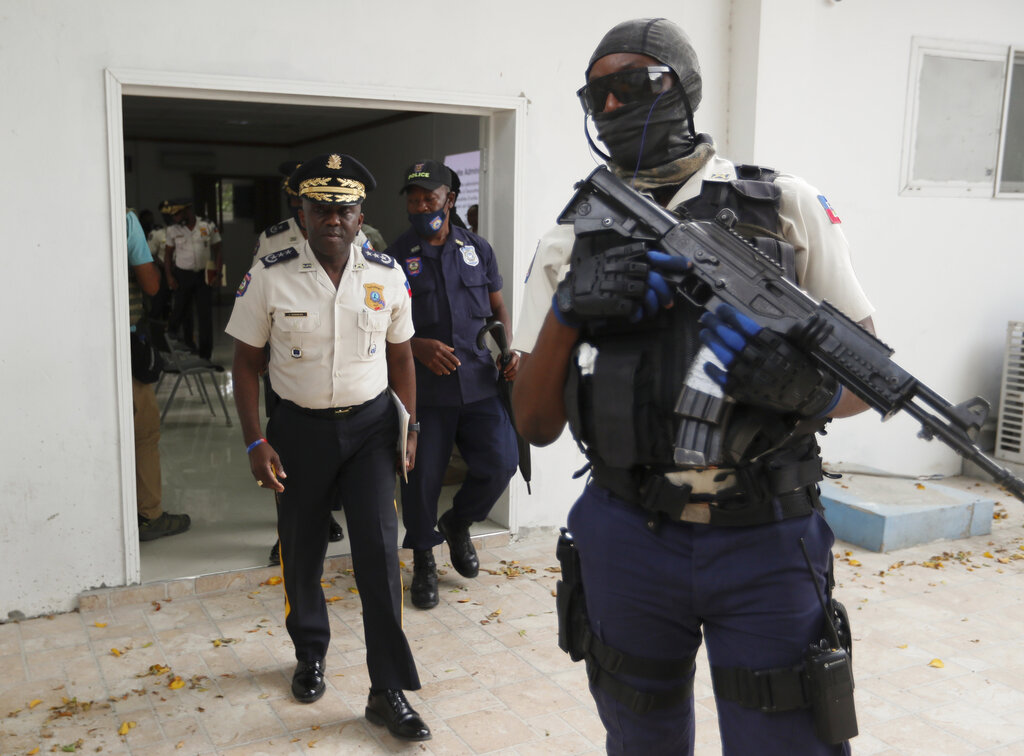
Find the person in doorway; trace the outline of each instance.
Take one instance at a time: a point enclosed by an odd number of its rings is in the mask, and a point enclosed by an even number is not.
[[[419,415],[423,426],[418,463],[402,487],[403,522],[407,531],[402,546],[413,550],[414,576],[410,592],[413,605],[424,610],[436,606],[439,600],[434,547],[447,540],[454,568],[467,579],[478,575],[479,561],[468,530],[471,523],[485,520],[514,473],[518,460],[515,432],[496,390],[497,370],[487,349],[477,346],[477,335],[489,319],[498,319],[511,334],[510,319],[501,294],[502,280],[493,250],[484,239],[449,223],[454,200],[450,170],[438,162],[427,160],[415,163],[403,175],[403,189],[411,226],[387,251],[405,270],[412,292],[412,315],[417,334],[413,338]],[[438,497],[455,443],[469,468],[450,510],[438,519]],[[504,369],[505,378],[512,381],[518,368],[518,355]]]
[[[336,497],[342,501],[351,537],[353,567],[362,608],[370,689],[365,717],[405,740],[427,740],[431,731],[408,702],[403,691],[419,689],[420,681],[402,625],[402,583],[397,551],[397,514],[393,496],[397,468],[414,469],[417,444],[415,372],[409,340],[413,333],[410,299],[404,274],[389,256],[353,244],[362,220],[361,203],[377,183],[368,170],[354,157],[334,152],[309,159],[293,173],[292,184],[301,199],[307,238],[300,247],[262,257],[242,279],[226,331],[235,338],[234,377],[235,399],[253,475],[258,485],[276,491],[281,563],[286,599],[286,627],[294,644],[297,663],[292,682],[292,695],[302,704],[317,701],[325,691],[325,658],[330,638],[330,622],[321,584],[330,513]],[[266,344],[270,347],[269,372],[280,400],[269,421],[266,438],[261,437],[258,395]],[[399,413],[395,403],[400,400],[411,416],[404,459],[399,460]]]
[[[258,236],[254,251],[254,257],[258,259],[300,247],[306,238],[306,231],[301,218],[301,201],[296,190],[290,188],[289,181],[292,174],[301,163],[296,161],[285,161],[279,165],[278,170],[283,176],[281,188],[290,209],[290,217],[268,227]],[[269,374],[265,369],[262,373],[264,385],[264,405],[266,417],[270,418],[279,398],[273,390]],[[344,539],[343,529],[332,513],[328,527],[328,542],[338,542]],[[280,540],[278,539],[271,548],[269,558],[270,565],[275,566],[280,564]],[[340,511],[341,504],[339,500],[335,505],[335,511]],[[357,234],[356,243],[361,243]]]
[[[219,285],[222,266],[222,240],[216,225],[209,220],[197,218],[191,200],[170,201],[162,211],[172,216],[173,222],[167,229],[164,262],[168,286],[173,293],[172,311],[168,324],[168,333],[175,334],[181,326],[187,310],[194,305],[198,332],[198,345],[190,344],[186,332],[184,342],[187,347],[196,349],[200,358],[210,360],[213,348],[212,289]]]
[[[466,218],[469,229],[471,231],[475,234],[479,234],[478,226],[479,220],[478,221],[479,209],[478,204],[472,204],[467,210],[467,218]]]
[[[512,397],[519,432],[532,443],[545,446],[559,437],[567,421],[588,455],[592,475],[568,520],[580,571],[581,602],[559,619],[566,633],[592,634],[590,644],[566,644],[586,659],[590,688],[605,727],[608,754],[693,754],[694,745],[693,660],[706,637],[724,755],[806,756],[849,753],[849,743],[819,738],[804,674],[811,647],[826,637],[826,600],[833,534],[822,516],[817,484],[823,476],[814,434],[830,420],[859,413],[867,407],[783,338],[724,305],[710,314],[676,294],[665,277],[684,274],[691,263],[610,232],[574,237],[572,226],[560,226],[543,236],[534,260],[514,346],[525,352]],[[696,53],[684,31],[665,18],[624,21],[607,32],[591,56],[578,97],[610,154],[604,155],[612,172],[682,218],[711,219],[724,207],[737,214],[739,230],[782,265],[788,276],[816,298],[827,299],[870,330],[872,309],[857,280],[838,218],[818,191],[797,177],[754,166],[737,166],[717,154],[713,140],[693,127],[702,85]],[[715,467],[679,465],[675,460],[678,394],[693,367],[728,398],[731,413],[708,425],[725,439]],[[591,264],[599,296],[588,302],[585,267]],[[628,269],[639,286],[603,285]],[[852,718],[852,693],[842,715]],[[620,306],[634,317],[613,317]],[[559,544],[571,554],[568,538]]]
[[[159,447],[160,433],[160,415],[153,383],[144,381],[133,375],[132,380],[138,523],[140,541],[148,541],[185,532],[190,528],[190,517],[186,514],[172,514],[164,511],[162,505],[162,482]],[[132,332],[139,328],[144,315],[143,294],[151,297],[159,291],[160,274],[153,261],[142,227],[133,211],[127,213],[127,236],[129,279],[129,312]],[[147,381],[156,380],[151,376],[145,376]]]

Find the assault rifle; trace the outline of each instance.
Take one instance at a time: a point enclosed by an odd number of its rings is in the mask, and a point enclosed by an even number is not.
[[[714,221],[682,221],[649,198],[633,190],[602,165],[576,186],[576,193],[559,218],[559,223],[572,224],[577,236],[612,231],[626,238],[647,242],[652,249],[687,258],[693,263],[689,271],[668,277],[680,295],[701,308],[712,310],[720,303],[728,303],[762,326],[785,336],[886,419],[904,410],[922,424],[919,436],[929,441],[935,437],[971,461],[1016,497],[1024,502],[1024,482],[985,454],[973,441],[989,413],[989,404],[978,396],[954,406],[891,360],[893,350],[827,301],[818,302],[785,277],[782,267],[732,230],[737,216],[730,210],[722,210]],[[676,463],[707,464],[711,446],[699,428],[721,411],[722,399],[688,380],[675,409],[683,419],[676,442]]]

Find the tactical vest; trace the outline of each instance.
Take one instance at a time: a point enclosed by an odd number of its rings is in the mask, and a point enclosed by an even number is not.
[[[590,460],[596,481],[626,500],[635,500],[650,472],[669,472],[681,469],[672,458],[678,422],[675,410],[680,390],[701,346],[698,336],[702,309],[677,296],[674,306],[637,325],[617,324],[587,325],[574,354],[575,370],[570,370],[565,395],[567,416],[571,430]],[[780,190],[773,182],[779,173],[755,166],[737,166],[734,181],[704,181],[700,194],[671,210],[687,220],[711,220],[722,209],[729,208],[739,217],[735,229],[783,267],[788,278],[795,282],[794,249],[777,234]],[[779,415],[738,405],[726,421],[725,438],[730,440],[719,466],[739,468],[763,452],[779,453],[780,441],[793,429],[783,430]],[[783,465],[813,458],[818,470],[809,475],[820,481],[820,465],[813,440],[806,435],[788,438],[783,445],[793,453],[782,453]],[[772,491],[761,491],[770,498]]]

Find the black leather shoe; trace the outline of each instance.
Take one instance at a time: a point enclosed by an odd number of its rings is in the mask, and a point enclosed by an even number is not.
[[[298,661],[291,685],[293,695],[297,701],[308,704],[316,701],[321,698],[325,691],[324,674],[325,668],[323,660],[315,660],[310,662]]]
[[[329,532],[329,542],[337,542],[343,540],[344,536],[343,530],[332,514],[330,521]]]
[[[280,565],[280,542],[278,539],[275,543],[270,552],[269,559],[269,564],[272,566],[276,566]]]
[[[375,692],[371,690],[365,711],[366,719],[375,725],[384,725],[393,736],[400,739],[412,741],[422,741],[431,739],[431,731],[417,713],[410,705],[401,690],[385,690]]]
[[[431,609],[439,603],[438,584],[438,579],[434,557],[431,550],[414,550],[414,559],[413,578],[410,590],[410,594],[413,605],[420,609]]]
[[[470,537],[468,524],[463,524],[456,519],[451,509],[438,520],[438,529],[445,538],[449,547],[451,561],[453,566],[459,574],[466,578],[475,578],[479,571],[479,561]]]

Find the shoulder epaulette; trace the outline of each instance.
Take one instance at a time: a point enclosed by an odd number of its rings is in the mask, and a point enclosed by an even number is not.
[[[286,220],[270,226],[266,229],[264,233],[268,237],[284,232],[289,228],[289,222]]]
[[[260,258],[265,267],[269,267],[277,263],[298,257],[300,253],[293,247],[289,247],[284,249],[276,251]]]
[[[362,250],[363,255],[366,260],[391,268],[395,267],[395,261],[393,257],[387,254],[382,253],[370,248],[369,249],[364,247]]]

